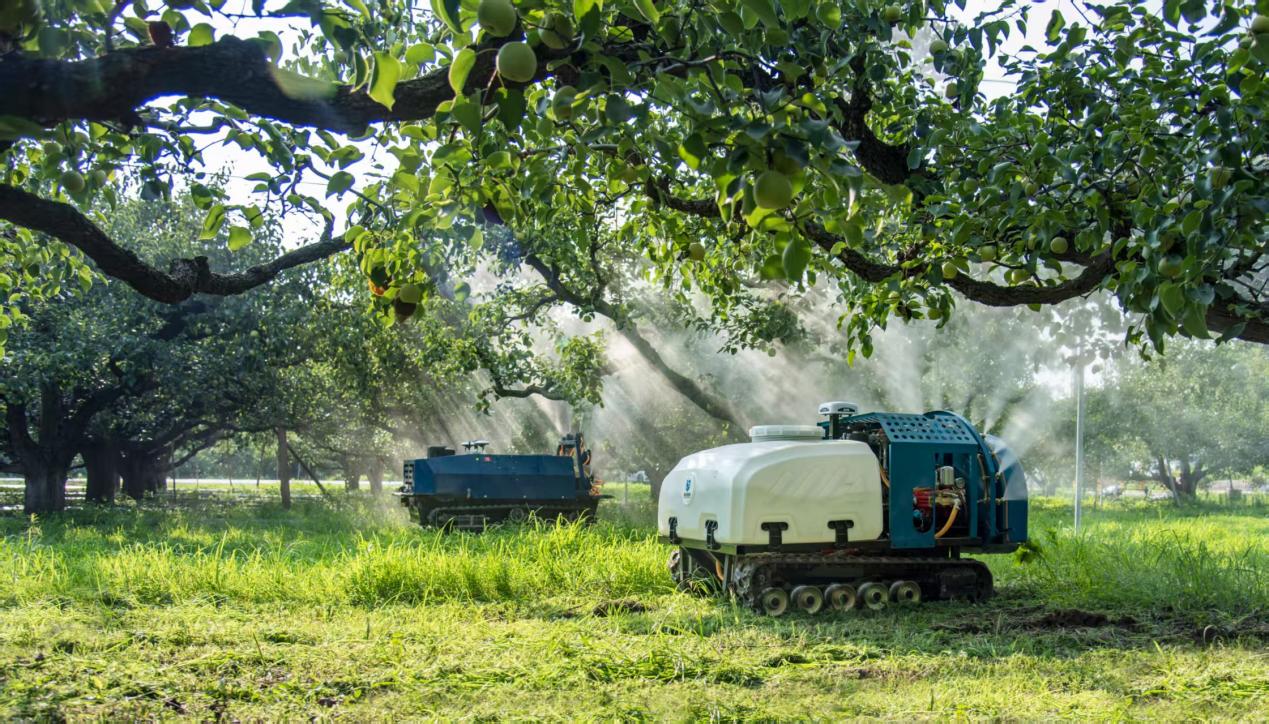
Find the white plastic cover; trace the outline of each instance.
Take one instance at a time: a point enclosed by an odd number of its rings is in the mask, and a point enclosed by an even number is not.
[[[820,415],[830,415],[834,414],[843,415],[855,415],[858,411],[858,406],[853,403],[841,401],[822,402],[817,410]]]
[[[717,521],[714,539],[718,544],[763,545],[769,542],[769,533],[761,528],[765,522],[783,522],[789,526],[782,534],[782,543],[831,543],[836,539],[828,521],[851,520],[854,524],[849,534],[851,540],[875,540],[882,535],[882,492],[877,461],[867,444],[856,441],[770,441],[728,445],[699,452],[683,458],[663,481],[658,506],[659,534],[669,535],[669,517],[676,517],[676,534],[686,540],[705,541],[707,522]]]

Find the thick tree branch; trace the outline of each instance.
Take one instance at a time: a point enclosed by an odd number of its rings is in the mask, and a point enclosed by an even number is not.
[[[585,299],[564,284],[558,269],[549,265],[534,254],[527,254],[524,258],[525,262],[539,273],[553,293],[562,301],[580,309],[590,309],[610,319],[619,332],[671,387],[712,417],[732,425],[740,431],[746,427],[740,417],[727,402],[702,389],[696,382],[675,370],[664,360],[654,346],[621,311],[602,298]]]
[[[430,119],[439,104],[454,97],[448,82],[448,68],[440,68],[397,85],[392,110],[370,98],[366,88],[324,83],[280,71],[270,63],[259,44],[229,36],[202,47],[126,48],[86,60],[64,61],[30,58],[17,53],[0,56],[0,116],[16,116],[49,126],[64,120],[114,121],[138,125],[144,123],[136,111],[151,100],[170,95],[218,99],[238,106],[249,113],[293,124],[352,134],[362,133],[370,123]],[[494,73],[496,43],[489,42],[476,46],[477,58],[465,85],[466,90],[485,87]],[[546,77],[548,61],[568,55],[566,51],[550,52],[543,48],[539,50],[539,77]],[[621,55],[622,48],[608,49]]]
[[[1218,298],[1208,309],[1206,315],[1206,324],[1209,329],[1224,332],[1239,325],[1245,325],[1241,331],[1236,335],[1240,339],[1261,344],[1269,345],[1269,304],[1261,304],[1254,307],[1254,316],[1249,318],[1240,315],[1230,307],[1234,306]]]
[[[490,390],[497,398],[527,398],[536,395],[554,401],[566,401],[567,397],[548,388],[538,385],[529,385],[522,388],[508,388],[499,383],[495,383]]]
[[[283,271],[331,256],[351,247],[342,237],[332,237],[329,223],[321,240],[286,253],[265,264],[254,266],[238,273],[224,274],[211,271],[206,256],[174,260],[166,273],[149,265],[131,251],[120,246],[77,209],[68,204],[43,198],[12,186],[0,184],[0,219],[46,234],[77,248],[96,263],[103,273],[121,280],[145,296],[160,302],[172,304],[181,302],[198,293],[225,296],[239,294],[270,281]]]
[[[851,98],[847,100],[839,99],[836,105],[842,116],[842,121],[836,128],[845,140],[858,142],[854,154],[861,167],[883,183],[898,184],[907,181],[913,172],[908,168],[907,160],[910,150],[907,146],[894,146],[881,141],[867,124],[867,116],[873,105],[871,90],[868,84],[864,54],[857,54],[850,64],[856,76],[856,81]]]
[[[9,432],[11,444],[20,464],[36,456],[38,452],[38,447],[31,435],[28,426],[28,416],[26,404],[4,399],[6,411],[6,425]]]
[[[1114,275],[1114,261],[1108,253],[1103,254],[1082,260],[1084,268],[1076,277],[1051,286],[1037,286],[1029,285],[1005,286],[963,275],[947,281],[948,285],[972,301],[989,306],[1007,307],[1028,304],[1055,304],[1093,292]],[[1242,316],[1233,311],[1232,306],[1218,301],[1207,310],[1206,320],[1209,328],[1221,332],[1239,325],[1245,325],[1237,337],[1252,342],[1269,344],[1269,305],[1260,305],[1252,317]],[[895,275],[921,273],[919,267],[907,268],[874,261],[846,245],[836,256],[848,270],[866,282],[877,283]],[[719,219],[721,215],[714,201],[681,198],[671,193],[669,181],[661,180],[648,185],[648,192],[652,199],[673,210],[706,219]],[[802,227],[805,234],[824,252],[829,253],[843,239],[814,223],[807,223]]]

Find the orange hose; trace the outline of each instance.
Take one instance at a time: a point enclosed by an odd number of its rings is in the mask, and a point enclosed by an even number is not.
[[[935,534],[935,538],[938,539],[944,536],[948,531],[956,520],[959,509],[959,504],[953,506],[952,511],[948,519],[940,530]]]

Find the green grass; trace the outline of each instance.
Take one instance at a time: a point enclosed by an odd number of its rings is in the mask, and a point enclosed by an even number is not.
[[[1070,508],[1054,501],[1033,501],[1034,557],[1025,564],[1008,555],[988,557],[1000,594],[987,604],[932,603],[910,610],[768,620],[721,601],[675,593],[663,568],[668,550],[655,541],[646,486],[631,487],[631,505],[604,504],[599,525],[503,529],[482,535],[440,535],[409,524],[402,510],[357,496],[302,501],[289,512],[269,503],[180,494],[157,505],[81,510],[33,522],[14,514],[0,520],[0,718],[391,718],[708,719],[880,717],[885,718],[1266,719],[1269,692],[1269,507],[1203,505],[1187,509],[1124,502],[1086,513],[1089,525],[1078,537],[1069,530]]]

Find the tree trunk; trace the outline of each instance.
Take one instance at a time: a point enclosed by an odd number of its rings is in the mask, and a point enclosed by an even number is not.
[[[291,493],[290,489],[291,469],[288,453],[287,432],[285,428],[279,426],[276,430],[277,440],[277,453],[278,473],[282,506],[288,510],[291,506]]]
[[[367,478],[369,482],[371,493],[374,495],[382,494],[383,486],[384,462],[382,457],[376,456],[370,459],[367,471]]]
[[[130,497],[138,501],[158,493],[166,488],[167,463],[170,457],[165,453],[156,455],[138,451],[126,452],[121,456],[119,463],[119,471],[122,477],[123,491]]]
[[[34,461],[25,461],[25,469],[24,514],[41,514],[63,511],[66,506],[66,485],[69,469],[69,465],[41,464]]]
[[[1193,500],[1197,498],[1198,485],[1206,475],[1201,462],[1192,466],[1188,458],[1181,458],[1181,474],[1177,481],[1177,488],[1187,500]]]
[[[83,445],[80,452],[85,464],[86,478],[86,497],[88,501],[103,504],[113,503],[120,488],[119,452],[116,446],[106,440],[95,440]]]
[[[346,488],[347,491],[356,491],[360,489],[360,485],[361,473],[359,467],[359,462],[355,457],[347,456],[344,460],[344,465]]]

